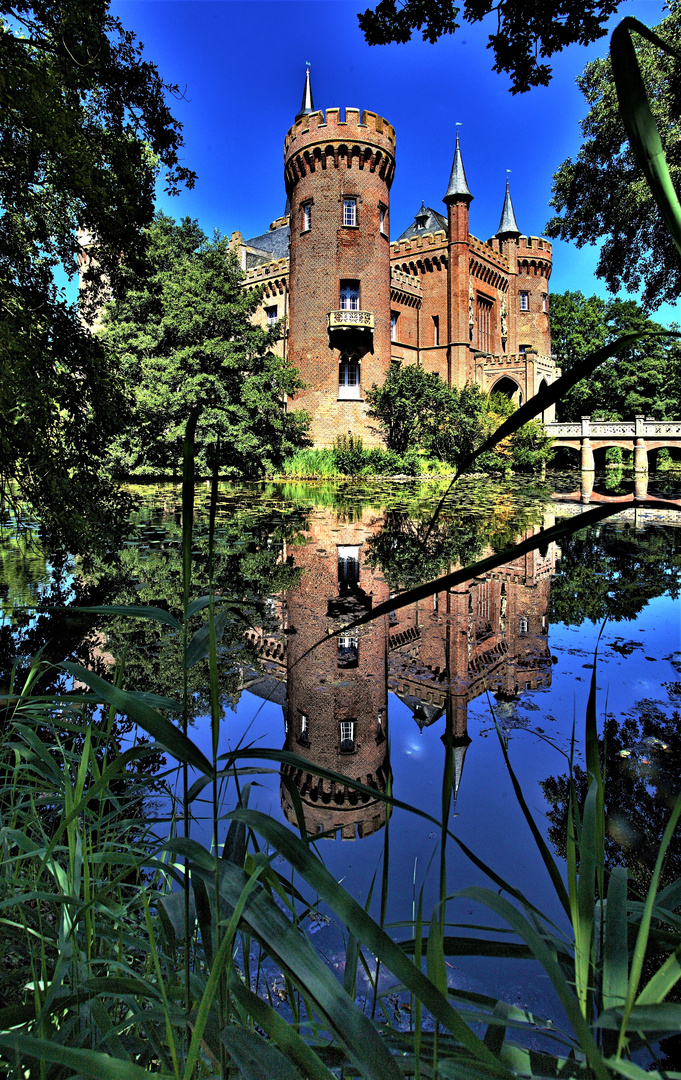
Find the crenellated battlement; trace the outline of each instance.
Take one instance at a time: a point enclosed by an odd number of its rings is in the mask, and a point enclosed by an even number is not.
[[[256,284],[260,284],[270,279],[288,276],[289,270],[289,260],[282,258],[259,266],[248,269],[245,273],[242,282],[243,287],[251,287]]]
[[[390,247],[391,257],[398,257],[405,253],[426,248],[431,248],[446,247],[447,243],[447,238],[446,234],[442,229],[432,233],[427,232],[421,235],[407,239],[391,242]]]
[[[421,297],[423,293],[421,281],[417,278],[392,266],[391,271],[391,288],[399,290],[412,295]]]
[[[541,258],[552,261],[552,246],[551,242],[541,237],[520,235],[517,242],[518,254],[525,253],[530,253],[536,258]]]
[[[492,263],[502,270],[508,273],[508,260],[505,256],[495,249],[487,242],[482,241],[470,234],[470,252],[478,255]]]
[[[375,113],[365,110],[361,112],[356,108],[346,107],[344,119],[341,119],[341,108],[334,107],[326,110],[326,114],[321,110],[306,115],[297,120],[286,134],[284,145],[285,156],[303,146],[329,139],[333,141],[362,141],[381,146],[394,155],[396,142],[395,130],[389,122]]]

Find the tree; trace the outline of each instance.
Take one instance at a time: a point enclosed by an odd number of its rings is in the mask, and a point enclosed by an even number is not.
[[[611,420],[628,420],[639,414],[659,418],[677,418],[681,409],[679,394],[680,357],[678,343],[649,336],[600,365],[587,380],[580,381],[560,400],[558,407],[561,420],[576,420],[584,414]],[[596,296],[586,297],[579,291],[551,295],[551,320],[553,348],[563,372],[567,372],[584,356],[627,333],[661,332],[664,328],[650,320],[637,301],[614,299],[606,301]]]
[[[646,309],[654,309],[664,302],[675,302],[681,291],[681,264],[669,232],[658,211],[630,147],[619,113],[609,58],[589,62],[578,82],[590,109],[581,124],[584,143],[576,159],[567,159],[555,174],[552,204],[559,213],[547,225],[548,235],[575,242],[579,246],[602,242],[596,274],[603,278],[613,293],[624,287],[633,292],[643,288],[642,301]],[[637,39],[637,55],[676,191],[681,190],[681,61],[661,51],[648,40]],[[681,47],[681,2],[670,0],[670,14],[655,30],[672,47]]]
[[[441,459],[454,463],[466,457],[488,432],[489,425],[485,413],[482,393],[474,386],[467,386],[461,391],[448,387],[438,374],[413,365],[394,365],[390,368],[384,384],[379,387],[375,385],[366,394],[370,417],[379,421],[388,448],[402,455],[411,447],[421,446]]]
[[[221,437],[221,468],[239,475],[256,476],[302,445],[307,418],[302,412],[284,412],[283,397],[301,386],[294,369],[270,351],[277,331],[266,332],[250,322],[261,294],[241,289],[242,274],[225,238],[208,240],[195,221],[186,218],[178,225],[168,216],[158,215],[146,233],[148,268],[143,275],[131,270],[122,276],[120,295],[107,306],[100,336],[109,353],[116,356],[122,376],[133,395],[132,422],[112,446],[117,474],[170,474],[179,470],[186,422],[193,408],[200,409],[197,437],[199,473],[209,474],[212,464],[209,447]]]
[[[497,16],[497,31],[489,36],[489,47],[493,50],[495,61],[493,70],[510,74],[512,93],[523,92],[536,85],[547,85],[551,77],[551,66],[538,62],[537,57],[549,57],[572,43],[588,44],[605,35],[607,19],[618,9],[619,0],[586,0],[582,4],[571,0],[558,0],[551,4],[539,4],[526,0],[503,0],[495,4],[487,0],[463,0],[463,19],[470,23],[479,22],[493,11]],[[445,34],[452,34],[461,26],[457,19],[461,9],[453,0],[380,0],[376,7],[358,15],[359,25],[370,45],[410,41],[413,30],[422,30],[423,39],[433,43]]]
[[[14,4],[0,0],[0,47],[2,58],[0,89],[0,337],[3,358],[0,368],[0,497],[4,502],[18,490],[40,513],[45,533],[83,551],[110,535],[121,503],[102,471],[104,446],[125,414],[123,390],[111,360],[82,325],[77,305],[69,302],[54,278],[57,271],[73,279],[84,254],[78,231],[84,226],[98,237],[98,260],[88,268],[91,302],[100,303],[99,285],[116,290],[120,270],[142,255],[144,227],[153,215],[155,181],[160,167],[165,167],[168,192],[193,183],[193,173],[180,163],[181,133],[166,104],[166,95],[178,90],[162,81],[155,66],[143,60],[138,42],[109,12],[107,0],[19,0]]]

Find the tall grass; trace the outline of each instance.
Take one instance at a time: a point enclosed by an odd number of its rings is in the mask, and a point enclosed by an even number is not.
[[[440,831],[439,902],[431,914],[417,901],[411,937],[398,943],[328,872],[307,839],[248,806],[253,749],[220,753],[217,654],[221,613],[236,602],[213,592],[191,600],[193,429],[189,424],[186,441],[183,510],[183,606],[176,614],[154,607],[107,608],[108,613],[157,621],[183,642],[184,671],[207,656],[211,690],[211,752],[208,758],[188,736],[188,691],[180,703],[124,690],[124,671],[111,683],[72,663],[61,668],[91,690],[46,700],[37,693],[38,660],[23,685],[12,685],[3,702],[0,766],[0,916],[16,986],[24,991],[0,1009],[0,1050],[6,1075],[31,1079],[79,1076],[132,1080],[153,1074],[185,1080],[220,1076],[296,1080],[358,1075],[374,1080],[414,1077],[510,1077],[651,1078],[635,1056],[662,1034],[681,1027],[681,1006],[667,1000],[681,973],[681,880],[658,892],[664,854],[681,812],[681,797],[670,815],[647,896],[642,901],[628,896],[626,869],[605,867],[603,785],[596,735],[596,668],[583,729],[590,789],[581,809],[572,790],[567,843],[567,882],[533,820],[501,739],[508,775],[564,916],[560,927],[536,908],[531,896],[507,882],[448,830],[453,774],[448,738],[440,822],[394,798],[275,749],[260,750],[261,769],[283,764],[312,771],[427,819]],[[493,998],[452,990],[446,983],[446,957],[463,953],[535,961],[548,977],[565,1013],[560,1026]],[[447,936],[444,905],[449,901],[444,847],[454,842],[490,880],[491,887],[462,889],[456,896],[484,904],[513,930],[514,940]],[[292,877],[275,869],[280,856],[347,929],[351,963],[341,986],[305,934],[306,902]],[[172,753],[184,775],[182,799],[165,821],[146,822],[140,811],[141,789],[134,770],[159,749]],[[354,967],[371,957],[391,972],[414,1003],[411,1031],[396,1031],[375,981],[375,1016],[354,1002]],[[631,336],[593,355],[517,412],[467,464],[551,403],[568,387],[631,340]],[[554,538],[553,531],[390,601],[391,609],[470,578]],[[287,1020],[252,987],[251,955],[254,947],[286,978],[290,1008]],[[214,841],[206,848],[189,834],[193,803],[209,788]],[[133,720],[152,740],[115,753],[112,736],[116,713]],[[633,23],[627,19],[612,46],[623,45],[615,70],[618,87],[637,61],[625,42]],[[666,200],[681,237],[681,210],[674,204],[654,153],[653,195]],[[599,507],[555,529],[556,537],[613,514],[617,508]],[[636,112],[636,137],[648,153],[650,137],[640,94],[622,109]],[[642,974],[651,943],[663,954],[660,965],[646,982]],[[215,501],[213,486],[210,532],[213,536]]]

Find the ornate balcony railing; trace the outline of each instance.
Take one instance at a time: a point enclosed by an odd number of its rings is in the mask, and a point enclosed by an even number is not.
[[[344,310],[331,311],[328,316],[330,329],[355,328],[369,329],[373,330],[375,323],[373,312],[354,309]]]

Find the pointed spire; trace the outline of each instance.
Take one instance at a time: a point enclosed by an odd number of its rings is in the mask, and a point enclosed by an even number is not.
[[[521,233],[517,225],[511,198],[508,178],[507,177],[505,197],[500,223],[496,235],[499,239],[516,238],[520,237]]]
[[[447,203],[456,199],[466,199],[470,201],[473,197],[468,187],[464,168],[459,143],[459,134],[457,129],[455,151],[448,189],[443,201]]]
[[[314,106],[311,87],[310,76],[310,63],[306,62],[305,84],[300,111],[296,115],[295,119],[297,120],[304,116],[314,112]]]

